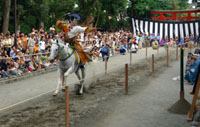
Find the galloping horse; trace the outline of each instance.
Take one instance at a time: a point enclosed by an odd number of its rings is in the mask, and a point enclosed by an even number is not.
[[[58,60],[57,65],[58,63],[58,68],[59,78],[57,87],[53,95],[56,96],[59,91],[62,81],[62,80],[66,81],[66,79],[69,74],[75,73],[80,82],[80,88],[77,94],[83,94],[84,83],[85,73],[85,68],[81,68],[80,65],[80,58],[78,54],[75,50],[64,44],[60,38],[58,38],[56,42],[52,43],[51,50],[51,52],[49,60],[51,63],[56,59]],[[79,69],[81,69],[81,73],[82,75],[80,78]],[[66,78],[63,78],[64,74],[66,77]]]

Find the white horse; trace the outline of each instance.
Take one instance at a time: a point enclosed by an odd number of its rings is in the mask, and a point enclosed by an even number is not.
[[[80,82],[80,88],[77,94],[83,94],[84,83],[85,73],[85,69],[84,67],[80,67],[80,64],[76,61],[81,61],[80,60],[80,58],[78,55],[78,60],[77,59],[74,53],[76,52],[75,50],[71,48],[66,45],[63,44],[61,39],[58,39],[56,42],[52,43],[51,50],[51,52],[49,60],[51,63],[56,59],[57,59],[59,78],[57,87],[53,95],[56,96],[58,94],[61,84],[66,83],[66,79],[69,74],[75,73],[78,78]],[[79,69],[81,69],[82,75],[80,78]],[[66,78],[62,77],[65,76],[66,76]]]

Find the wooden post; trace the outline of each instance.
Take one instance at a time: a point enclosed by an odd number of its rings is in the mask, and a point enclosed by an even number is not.
[[[193,118],[193,114],[195,110],[196,104],[198,97],[198,95],[200,87],[200,73],[197,80],[197,82],[195,92],[193,98],[192,104],[190,108],[190,111],[188,115],[187,120],[191,121]]]
[[[178,60],[178,44],[176,47],[176,60]]]
[[[127,96],[128,94],[128,64],[125,64],[125,92]]]
[[[69,127],[69,88],[67,85],[65,88],[65,127]]]
[[[152,54],[152,77],[154,77],[154,54]]]
[[[167,47],[167,56],[166,54],[167,59],[166,57],[167,61],[166,65],[168,68],[169,64],[168,66],[169,62],[169,56],[168,51],[169,53],[169,47]]]
[[[147,45],[146,47],[146,58],[147,56]]]
[[[130,50],[130,66],[132,63],[132,52]]]
[[[180,56],[180,99],[183,98],[184,98],[184,56],[183,53],[184,55],[183,50],[181,47]]]
[[[105,56],[105,74],[107,74],[107,56]]]

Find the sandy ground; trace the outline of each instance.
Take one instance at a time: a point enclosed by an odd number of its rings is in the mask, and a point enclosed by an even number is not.
[[[76,96],[74,92],[70,92],[70,127],[102,127],[107,125],[100,124],[103,118],[112,114],[116,109],[117,102],[124,97],[124,69],[123,67],[111,72],[106,75],[93,82],[92,83],[83,96]],[[56,97],[52,97],[50,92],[50,95],[46,95],[33,101],[29,102],[24,106],[17,107],[15,110],[7,112],[7,115],[0,116],[0,126],[3,127],[64,127],[65,125],[65,97],[63,92]],[[137,96],[137,93],[141,93],[148,88],[149,82],[154,79],[151,75],[151,59],[146,59],[143,63],[135,64],[129,67],[129,86],[131,90],[131,96]],[[156,77],[161,73],[167,69],[165,66],[165,57],[156,57]],[[178,121],[183,121],[175,125],[177,126],[169,126],[171,127],[186,127],[188,123],[184,121],[184,115],[180,120],[177,116]],[[140,125],[132,126],[134,125],[130,124],[123,127],[140,127]],[[147,104],[143,101],[141,101],[141,105],[136,105],[139,106]],[[148,127],[155,127],[158,125],[152,124],[153,125]],[[145,111],[140,113],[145,115]],[[176,121],[176,117],[172,118]],[[120,121],[120,118],[115,120]],[[132,120],[127,118],[130,122]],[[148,94],[144,96],[148,97]],[[142,106],[140,110],[142,111]],[[183,122],[185,125],[183,126]]]

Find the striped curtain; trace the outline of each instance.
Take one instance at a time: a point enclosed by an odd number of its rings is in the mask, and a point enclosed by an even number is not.
[[[186,21],[160,21],[144,19],[132,18],[133,32],[136,34],[145,33],[149,35],[153,33],[157,36],[157,35],[160,36],[161,39],[166,37],[167,35],[168,39],[178,37],[180,41],[181,38],[188,37],[190,36],[190,34],[198,35],[199,37],[200,31],[200,20]]]

